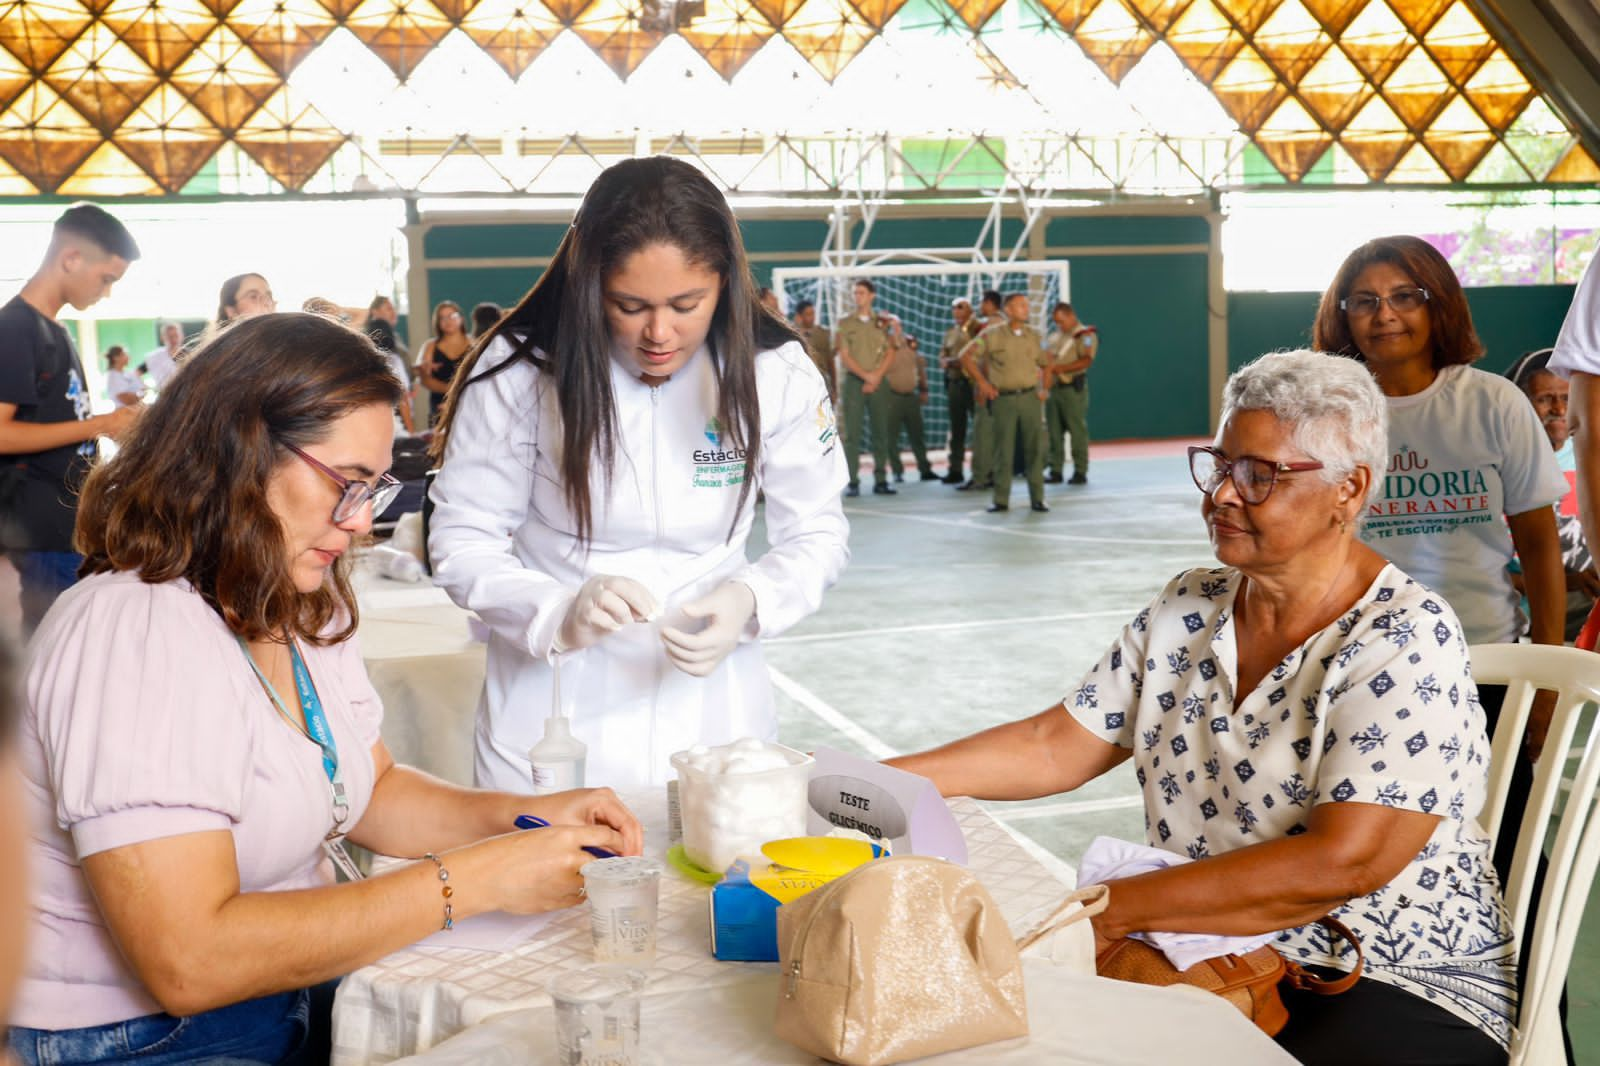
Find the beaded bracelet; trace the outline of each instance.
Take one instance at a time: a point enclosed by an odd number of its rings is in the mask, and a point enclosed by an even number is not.
[[[453,930],[453,889],[449,884],[449,872],[445,867],[442,861],[436,854],[429,852],[422,857],[436,864],[438,879],[441,883],[441,893],[444,900],[444,916],[442,930]]]

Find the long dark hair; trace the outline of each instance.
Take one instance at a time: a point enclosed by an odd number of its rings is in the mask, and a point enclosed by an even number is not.
[[[1485,350],[1475,330],[1465,293],[1450,263],[1430,244],[1416,236],[1402,235],[1372,239],[1354,250],[1341,265],[1333,281],[1321,298],[1313,329],[1313,345],[1317,350],[1365,360],[1353,341],[1346,314],[1338,304],[1348,297],[1360,273],[1376,263],[1390,264],[1409,276],[1413,284],[1428,290],[1427,312],[1433,349],[1432,364],[1435,371],[1451,365],[1470,364],[1483,356]]]
[[[624,161],[605,170],[593,184],[546,272],[499,324],[481,337],[455,376],[433,442],[433,458],[443,461],[460,393],[501,368],[475,378],[473,371],[483,349],[497,336],[507,335],[515,352],[501,367],[526,359],[553,379],[562,419],[564,496],[575,518],[579,541],[586,546],[592,534],[591,463],[597,458],[609,484],[616,452],[616,411],[610,376],[611,344],[603,300],[604,280],[635,252],[658,243],[677,248],[688,261],[718,274],[722,283],[706,344],[718,385],[718,421],[726,428],[734,447],[745,451],[745,471],[736,516],[749,496],[760,454],[761,428],[754,356],[799,337],[786,322],[760,306],[737,222],[724,197],[700,171],[676,158],[652,157]]]
[[[82,574],[135,570],[147,584],[186,578],[233,632],[249,640],[280,636],[287,629],[310,643],[336,643],[354,632],[357,622],[356,600],[348,581],[348,553],[333,567],[331,583],[308,595],[297,591],[290,574],[283,531],[266,497],[272,470],[293,458],[285,444],[305,448],[325,439],[336,419],[374,403],[392,407],[402,400],[401,386],[368,337],[321,315],[285,311],[239,320],[198,349],[132,428],[113,459],[96,467],[84,483],[78,513],[74,547],[85,556]],[[322,632],[338,617],[348,624],[326,638]]]

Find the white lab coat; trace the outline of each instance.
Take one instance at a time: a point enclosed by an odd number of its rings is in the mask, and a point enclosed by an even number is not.
[[[524,360],[461,392],[444,463],[433,486],[429,549],[437,582],[460,605],[476,612],[490,629],[485,688],[478,709],[475,772],[479,786],[522,791],[531,785],[528,751],[540,738],[552,705],[551,654],[556,632],[580,586],[590,575],[623,575],[646,585],[664,608],[660,620],[626,626],[590,648],[560,656],[562,701],[576,736],[588,746],[586,784],[626,788],[661,783],[672,777],[669,755],[697,743],[718,744],[749,735],[770,740],[776,733],[775,708],[758,638],[779,634],[815,611],[848,560],[847,523],[839,500],[846,474],[824,381],[798,342],[756,356],[763,443],[754,487],[764,490],[768,551],[752,564],[744,554],[757,498],[754,488],[734,524],[743,464],[715,423],[716,385],[709,354],[703,349],[665,383],[652,389],[619,359],[612,364],[618,435],[616,462],[609,488],[597,461],[592,469],[593,531],[588,553],[581,551],[562,489],[560,416],[553,381]],[[684,623],[678,608],[732,578],[752,588],[757,610],[740,646],[705,679],[682,673],[665,658],[659,628]],[[512,344],[500,337],[485,352],[474,371],[475,378],[507,360]]]

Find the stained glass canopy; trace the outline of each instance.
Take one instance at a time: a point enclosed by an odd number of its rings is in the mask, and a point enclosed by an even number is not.
[[[1005,184],[1168,190],[1270,182],[1600,183],[1600,165],[1464,0],[0,0],[0,195],[134,195],[370,189],[519,191],[563,180],[571,167],[650,150],[697,156],[732,188],[837,190],[870,182],[924,188]]]

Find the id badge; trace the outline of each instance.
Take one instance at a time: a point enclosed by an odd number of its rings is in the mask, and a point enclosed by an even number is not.
[[[343,838],[324,840],[321,847],[335,868],[337,881],[343,883],[363,880],[365,876],[356,865],[353,859],[344,847]]]

